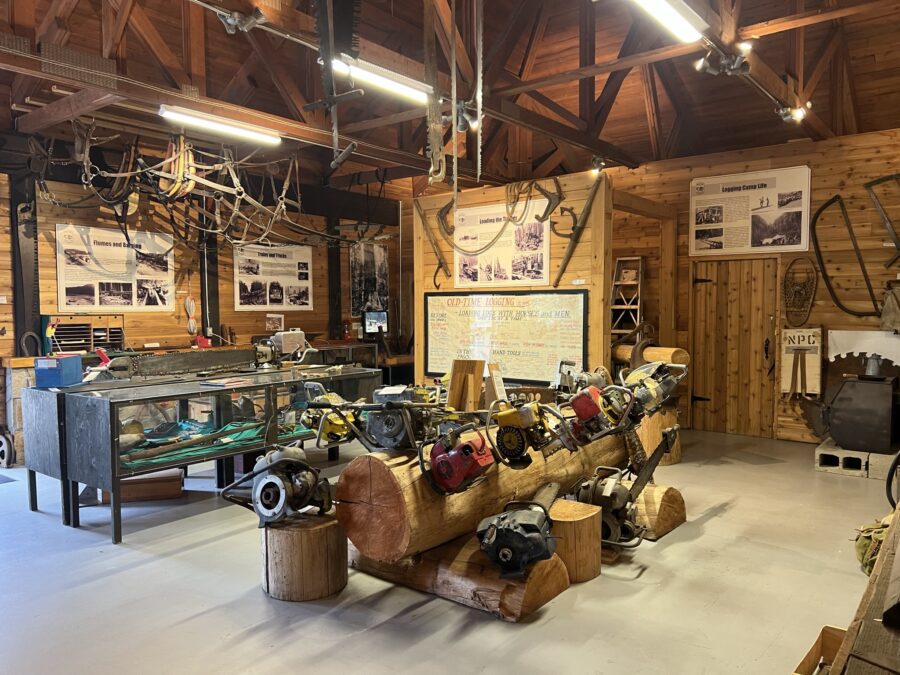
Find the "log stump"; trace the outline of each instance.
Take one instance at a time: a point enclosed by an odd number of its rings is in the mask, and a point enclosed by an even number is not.
[[[309,601],[319,599],[338,593],[346,586],[348,578],[347,557],[347,537],[335,518],[330,515],[309,515],[285,522],[267,526],[261,530],[262,570],[262,587],[267,594],[276,599],[290,601]]]
[[[686,521],[686,509],[683,497],[679,490],[673,487],[656,484],[648,484],[638,498],[637,503],[636,524],[648,528],[645,538],[651,541],[657,540]]]
[[[552,534],[557,540],[556,553],[566,566],[571,583],[585,582],[595,578],[601,574],[601,508],[597,506],[559,498],[553,504],[549,512],[553,521]]]
[[[435,548],[395,562],[381,562],[365,556],[351,544],[349,548],[350,567],[384,580],[438,596],[491,614],[505,621],[518,622],[535,612],[569,587],[569,580],[565,565],[556,553],[549,559],[535,563],[528,568],[524,577],[515,579],[500,579],[501,572],[481,550],[477,538],[469,534]]]
[[[643,419],[637,430],[638,435],[648,456],[653,452],[662,440],[662,433],[664,429],[675,426],[678,421],[677,409],[670,407],[665,407],[655,413]],[[664,454],[660,462],[662,466],[680,463],[682,458],[681,434],[677,434],[674,446],[670,448],[668,453]]]

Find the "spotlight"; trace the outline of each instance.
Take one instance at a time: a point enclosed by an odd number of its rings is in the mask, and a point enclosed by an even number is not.
[[[722,63],[720,58],[718,66],[714,66],[711,61],[712,55],[712,51],[708,51],[706,55],[693,63],[694,67],[697,72],[706,73],[712,75],[719,75],[722,71]]]
[[[465,132],[469,130],[473,131],[477,131],[480,123],[475,110],[469,107],[467,103],[460,101],[457,104],[457,130],[460,132]]]
[[[596,177],[600,174],[602,170],[606,165],[605,159],[599,156],[595,155],[592,159],[592,163],[591,174]]]
[[[225,29],[228,34],[233,35],[239,30],[243,32],[248,32],[260,25],[267,23],[268,20],[259,8],[255,8],[253,12],[249,15],[245,15],[238,11],[228,12],[217,12],[218,17],[224,25]]]
[[[807,114],[807,109],[804,107],[797,107],[792,109],[790,113],[791,117],[794,121],[799,122],[806,118]]]
[[[776,113],[783,121],[788,122],[792,121],[798,123],[802,122],[807,117],[807,111],[812,106],[808,103],[804,105],[796,107],[783,106],[776,109]]]
[[[735,44],[735,46],[741,55],[745,57],[749,55],[753,49],[753,43],[749,41],[743,41]]]

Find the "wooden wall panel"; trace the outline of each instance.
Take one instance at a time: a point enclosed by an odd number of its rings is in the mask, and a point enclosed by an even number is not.
[[[843,195],[878,298],[882,299],[884,283],[896,277],[897,268],[885,269],[884,264],[890,257],[893,249],[884,245],[888,240],[884,227],[863,186],[865,182],[900,170],[900,129],[830,139],[822,142],[802,141],[781,145],[649,163],[634,170],[617,168],[608,170],[617,188],[668,204],[678,211],[678,290],[677,315],[678,345],[689,349],[690,261],[687,245],[690,180],[697,178],[739,172],[808,165],[812,172],[812,212],[838,191]],[[820,232],[825,263],[842,298],[851,307],[865,307],[867,295],[845,230],[834,212],[823,217]],[[822,325],[826,329],[878,328],[878,318],[855,318],[838,310],[820,282],[809,325]],[[794,405],[790,405],[775,395],[775,433],[778,438],[810,441],[814,438]],[[900,221],[900,190],[886,191],[884,202],[891,214]],[[702,336],[695,336],[694,368],[702,369],[706,352]],[[779,281],[785,267],[797,254],[778,255]]]
[[[313,283],[312,293],[313,303],[313,311],[288,311],[263,308],[251,311],[236,311],[234,299],[234,259],[233,248],[226,243],[219,253],[219,263],[218,267],[219,285],[220,324],[232,329],[236,335],[236,344],[249,344],[253,336],[270,334],[265,328],[266,313],[282,313],[285,317],[285,328],[300,328],[309,333],[317,333],[327,338],[328,324],[329,291],[327,259],[328,255],[326,245],[313,246],[311,267]],[[300,223],[319,230],[325,230],[325,218],[305,215],[295,216]],[[220,327],[215,327],[215,332],[220,333]],[[275,233],[281,232],[276,226]],[[298,236],[291,234],[292,239]]]
[[[10,356],[15,354],[15,345],[13,303],[14,299],[13,290],[14,283],[12,253],[11,219],[10,214],[10,188],[9,177],[5,174],[0,174],[0,299],[4,300],[0,304],[0,329],[5,329],[4,335],[0,335],[0,356]]]
[[[184,300],[190,295],[195,299],[198,319],[202,310],[201,302],[197,247],[178,244],[175,250],[175,275],[176,285],[173,310],[169,311],[124,313],[126,344],[132,348],[139,349],[146,343],[158,343],[164,347],[188,347],[192,338],[186,331],[187,318],[183,308]],[[57,301],[56,225],[69,223],[74,225],[116,229],[116,224],[111,210],[94,206],[86,208],[64,208],[38,197],[37,205],[39,278],[40,282],[40,306],[42,314],[69,313],[65,307],[60,310]],[[150,230],[172,233],[167,217],[157,207],[142,199],[138,214],[129,218],[129,226],[137,230]],[[49,189],[58,201],[72,203],[84,197],[85,193],[80,185],[50,182]],[[120,312],[94,312],[95,314]]]

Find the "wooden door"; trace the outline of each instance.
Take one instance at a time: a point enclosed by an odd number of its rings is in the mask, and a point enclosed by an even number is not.
[[[774,430],[775,363],[777,300],[777,259],[767,258],[724,261],[695,262],[693,266],[692,343],[693,394],[692,399],[692,425],[695,429],[773,438]]]

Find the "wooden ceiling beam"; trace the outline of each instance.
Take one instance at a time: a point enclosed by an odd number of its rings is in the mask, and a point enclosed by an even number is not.
[[[592,111],[592,116],[589,122],[589,133],[595,136],[600,136],[624,82],[633,67],[625,67],[610,73],[599,96],[594,103]],[[641,21],[635,21],[626,35],[619,52],[619,59],[640,53],[646,49],[657,39],[658,33],[655,27]]]
[[[206,9],[188,0],[182,0],[182,37],[184,58],[192,85],[196,87],[201,96],[206,96],[206,55],[207,51],[206,40]]]
[[[788,33],[785,40],[785,71],[788,77],[789,86],[793,89],[800,90],[805,80],[804,68],[805,64],[805,58],[806,30],[804,26]],[[796,13],[802,13],[805,9],[805,0],[793,0]]]
[[[520,0],[516,5],[513,15],[505,25],[501,34],[485,57],[486,70],[484,76],[484,85],[487,90],[500,78],[512,53],[521,37],[532,23],[541,7],[541,3],[537,0]]]
[[[16,129],[23,133],[35,133],[59,123],[74,119],[82,115],[122,101],[123,97],[106,91],[92,88],[86,88],[76,93],[64,97],[17,118],[16,123]]]
[[[256,52],[251,52],[245,60],[239,69],[218,95],[220,99],[241,105],[246,103],[257,89],[257,82],[253,76],[260,64],[260,60]]]
[[[499,87],[491,91],[492,95],[508,97],[549,86],[568,83],[587,77],[594,77],[625,69],[629,69],[643,65],[669,60],[703,52],[705,47],[699,42],[687,44],[680,44],[662,47],[624,57],[618,57],[613,60],[563,72],[558,74],[523,82],[519,85],[508,87]]]
[[[284,102],[294,118],[300,121],[309,122],[315,121],[316,126],[321,126],[322,119],[316,119],[316,115],[304,111],[303,107],[309,102],[287,65],[288,60],[275,49],[268,34],[262,31],[252,30],[244,34],[257,56],[259,65],[265,68]]]
[[[381,169],[377,169],[369,171],[349,173],[331,177],[328,183],[329,187],[343,189],[349,188],[358,185],[364,185],[374,183],[388,182],[422,175],[420,171],[407,167],[388,167]]]
[[[172,51],[168,44],[158,31],[154,23],[139,4],[135,2],[128,17],[128,24],[147,47],[151,54],[157,62],[168,80],[177,87],[189,86],[191,83],[178,58]],[[129,0],[111,0],[114,7],[120,12]]]
[[[17,34],[30,34],[32,40],[36,40],[38,44],[50,44],[63,45],[68,42],[70,35],[68,27],[68,21],[78,4],[78,0],[53,0],[48,8],[46,15],[37,28],[35,28],[34,8],[37,3],[32,0],[13,0],[10,6],[14,29],[19,21],[27,22],[29,26],[17,29]],[[40,85],[40,80],[16,76],[11,85],[11,100],[16,103],[22,103],[37,92]]]
[[[669,158],[686,149],[693,149],[693,136],[692,129],[687,120],[692,118],[694,106],[687,94],[687,90],[677,69],[672,62],[660,62],[653,65],[665,93],[672,105],[676,115],[674,124],[668,135],[664,149],[664,157]]]
[[[736,41],[737,37],[739,19],[742,8],[742,0],[718,0],[719,15],[721,20],[721,40],[726,45],[731,45]]]
[[[595,2],[591,0],[581,0],[579,6],[579,68],[586,68],[596,65],[596,23]],[[584,77],[578,81],[579,100],[578,115],[582,120],[589,120],[592,112],[595,98],[595,92],[596,76]]]
[[[123,39],[128,22],[135,0],[125,0],[119,7],[119,11],[115,11],[111,0],[103,0],[101,25],[102,39],[102,57],[111,59],[116,53]]]
[[[824,8],[805,11],[741,27],[738,31],[738,35],[741,40],[757,39],[762,37],[843,18],[870,13],[893,11],[900,10],[900,3],[896,0],[874,0],[837,8]]]
[[[653,68],[649,65],[645,65],[640,68],[645,110],[650,134],[651,147],[654,159],[661,159],[663,147],[660,109],[655,77]]]
[[[38,43],[49,41],[57,44],[61,44],[59,36],[54,35],[60,30],[68,31],[68,20],[78,5],[79,0],[54,0],[49,6],[43,19],[38,26],[36,32],[36,38]]]
[[[818,51],[813,60],[813,68],[809,76],[804,84],[802,92],[800,96],[801,100],[810,100],[813,94],[825,72],[830,66],[832,61],[842,45],[842,30],[836,25],[823,40]]]
[[[582,132],[517,105],[507,99],[496,97],[488,97],[485,101],[485,113],[490,116],[503,122],[528,129],[558,141],[584,149],[594,154],[602,156],[616,163],[632,168],[638,167],[638,162],[630,155],[613,144],[601,140],[589,133]]]
[[[461,35],[451,16],[450,7],[447,0],[434,0],[436,29],[449,64],[451,59],[450,41],[455,39],[456,47],[457,68],[467,86],[472,86],[475,80],[475,70]]]

